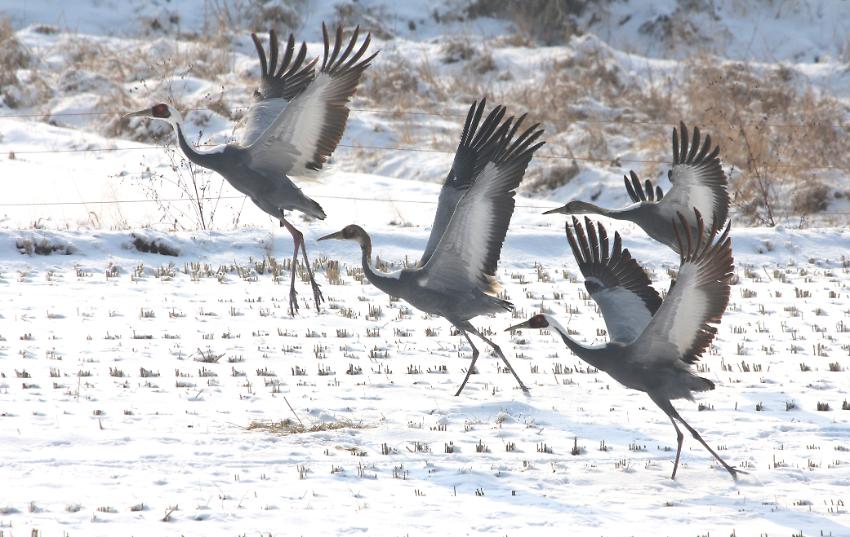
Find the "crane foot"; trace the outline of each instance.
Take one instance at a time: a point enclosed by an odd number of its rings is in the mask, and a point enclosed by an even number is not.
[[[289,301],[289,311],[291,316],[293,316],[297,313],[299,308],[297,300],[297,293],[293,285],[290,290]]]
[[[322,293],[320,289],[320,285],[314,280],[311,279],[311,283],[314,299],[316,309],[318,314],[320,311],[319,304],[325,300]]]

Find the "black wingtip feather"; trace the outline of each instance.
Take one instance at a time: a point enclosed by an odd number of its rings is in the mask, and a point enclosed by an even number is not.
[[[266,75],[268,70],[266,57],[265,52],[259,39],[256,34],[252,32],[251,37],[255,46],[260,61],[261,67],[261,71],[262,75]]]
[[[279,59],[279,42],[277,33],[272,29],[269,33],[268,57],[258,36],[252,32],[251,37],[257,52],[261,70],[261,82],[256,94],[260,100],[274,98],[282,98],[286,100],[290,100],[303,91],[313,79],[316,59],[304,64],[307,52],[306,43],[302,42],[296,55],[296,43],[294,35],[289,35],[283,57]]]
[[[617,231],[614,235],[613,244],[609,247],[608,233],[600,222],[595,223],[586,216],[583,224],[573,215],[572,226],[566,225],[567,240],[581,272],[585,279],[592,278],[600,282],[603,288],[621,287],[640,297],[650,314],[654,314],[660,306],[661,298],[652,286],[648,277],[639,264],[631,256],[628,250],[622,248],[622,239]]]
[[[634,202],[638,202],[639,199],[632,186],[627,175],[623,175],[624,183],[628,196]]]

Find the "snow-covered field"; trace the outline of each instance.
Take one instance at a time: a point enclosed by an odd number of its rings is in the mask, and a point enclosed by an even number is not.
[[[577,179],[552,194],[521,195],[501,258],[500,279],[517,312],[473,321],[499,343],[532,392],[525,396],[494,356],[484,353],[462,397],[453,396],[469,364],[471,349],[444,319],[422,315],[363,282],[355,244],[314,239],[356,222],[371,232],[376,256],[393,265],[417,259],[427,240],[439,187],[453,156],[441,151],[370,151],[362,147],[415,146],[452,149],[466,101],[447,103],[448,117],[425,115],[405,124],[359,103],[330,171],[301,186],[329,213],[325,222],[294,221],[303,230],[327,301],[316,313],[308,284],[298,278],[301,312],[290,318],[287,307],[289,235],[215,176],[209,176],[214,231],[197,230],[198,219],[174,182],[188,175],[161,147],[107,136],[96,117],[101,80],[72,76],[74,40],[89,40],[126,50],[171,47],[169,38],[137,38],[138,23],[178,12],[184,29],[200,28],[206,3],[79,0],[62,4],[36,0],[1,7],[22,42],[39,56],[45,78],[60,69],[55,95],[46,105],[0,110],[0,407],[0,537],[25,535],[547,535],[850,536],[850,231],[845,228],[732,228],[737,281],[715,342],[698,367],[718,388],[676,406],[728,462],[750,472],[735,483],[692,438],[686,438],[677,480],[670,480],[676,435],[664,414],[642,393],[628,391],[575,358],[554,334],[502,331],[538,311],[550,311],[587,343],[605,341],[604,323],[587,296],[564,237],[562,217],[539,214],[575,196],[600,195],[599,204],[617,206],[626,200],[620,177],[632,159],[666,156],[615,138],[611,145],[623,162],[585,163]],[[729,57],[792,63],[821,89],[847,100],[850,76],[841,63],[847,35],[844,2],[809,2],[750,13],[743,2],[728,1],[719,20],[705,20],[710,48]],[[375,43],[394,56],[437,54],[441,35],[499,35],[508,23],[491,19],[434,23],[433,10],[449,11],[454,1],[431,0],[424,5],[405,4],[383,19],[397,38]],[[673,64],[688,50],[659,51],[639,26],[676,7],[675,2],[613,2],[582,43],[599,39],[637,63]],[[629,224],[610,222],[660,290],[666,289],[677,259]],[[533,77],[533,66],[562,53],[564,47],[527,48],[493,50],[497,65]],[[167,88],[194,107],[215,100],[216,83],[175,73]],[[213,111],[190,116],[204,141],[231,137],[233,123]],[[304,32],[314,51],[320,20],[333,18],[333,2],[305,1]],[[233,70],[251,75],[257,67],[246,33],[236,45]],[[249,94],[236,74],[226,96],[241,106]],[[178,256],[139,252],[136,241],[164,244]],[[581,127],[540,151],[563,155],[562,141],[580,137]],[[846,210],[847,200],[835,199],[829,209]],[[38,24],[57,25],[59,33],[39,31]],[[836,171],[834,185],[849,183]]]
[[[42,534],[294,535],[556,534],[643,535],[662,527],[666,535],[791,535],[848,535],[850,468],[850,385],[850,285],[847,231],[735,231],[738,282],[719,334],[700,370],[719,387],[678,408],[730,462],[751,472],[736,484],[695,441],[687,438],[678,480],[669,480],[676,438],[668,420],[643,394],[628,391],[580,362],[551,334],[501,332],[516,320],[507,315],[477,320],[478,327],[492,330],[532,392],[525,397],[492,356],[484,357],[461,398],[452,396],[469,362],[470,350],[442,319],[425,317],[357,279],[354,245],[312,246],[313,257],[341,261],[337,286],[320,276],[328,302],[318,316],[305,301],[297,318],[286,315],[286,272],[277,283],[267,267],[258,275],[256,262],[269,253],[288,252],[288,241],[259,230],[171,235],[162,238],[182,252],[178,258],[135,252],[128,232],[3,232],[0,428],[0,528],[14,536],[38,529]],[[601,341],[603,324],[577,282],[561,228],[526,210],[519,214],[503,254],[503,282],[522,319],[541,308],[553,311],[588,342]],[[381,259],[400,259],[423,248],[427,230],[386,226],[390,214],[367,206],[356,219],[372,230]],[[638,233],[627,230],[625,240],[665,289],[672,258]],[[21,256],[13,247],[21,237],[74,247],[73,255]],[[250,426],[283,420],[306,427],[343,425],[341,429],[283,435]],[[310,227],[311,239],[334,228],[325,223]],[[304,298],[310,288],[298,281]]]

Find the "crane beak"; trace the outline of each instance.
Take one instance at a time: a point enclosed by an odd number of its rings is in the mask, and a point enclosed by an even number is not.
[[[505,332],[508,332],[516,330],[525,328],[529,328],[529,324],[530,322],[531,321],[527,320],[523,322],[509,327],[505,329]]]
[[[319,238],[318,237],[317,241],[321,241],[325,240],[334,239],[340,240],[344,239],[342,231],[339,231]]]
[[[554,214],[558,213],[563,214],[568,214],[567,209],[567,205],[565,205],[560,207],[546,211],[541,214]]]
[[[149,117],[151,111],[148,107],[148,109],[141,110],[134,112],[129,113],[124,115],[121,119],[126,119],[134,117]]]

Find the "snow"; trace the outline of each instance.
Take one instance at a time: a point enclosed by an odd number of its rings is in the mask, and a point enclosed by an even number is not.
[[[658,157],[619,136],[609,141],[622,163],[594,163],[554,193],[520,194],[497,274],[517,312],[472,320],[503,351],[532,392],[526,396],[483,343],[477,369],[460,398],[453,396],[469,365],[473,350],[443,319],[422,314],[359,280],[360,250],[349,241],[315,241],[354,222],[370,232],[374,254],[394,272],[418,259],[427,242],[441,182],[449,167],[468,99],[445,103],[445,114],[404,120],[357,102],[330,169],[298,185],[329,213],[321,223],[295,216],[327,301],[316,313],[308,283],[296,277],[300,312],[288,316],[290,236],[214,174],[200,172],[214,211],[211,230],[200,229],[194,208],[177,182],[189,176],[172,147],[109,137],[94,114],[113,81],[73,65],[74,43],[87,39],[104,50],[166,58],[189,43],[144,34],[145,21],[179,15],[182,32],[202,31],[206,2],[79,0],[62,3],[33,0],[4,7],[20,41],[40,59],[35,75],[56,77],[58,92],[45,106],[0,110],[0,173],[5,185],[0,215],[0,535],[84,535],[645,535],[663,529],[663,535],[850,535],[850,410],[844,410],[850,389],[850,230],[846,226],[800,229],[790,224],[773,228],[732,227],[737,282],[714,343],[698,367],[718,388],[674,405],[728,462],[749,472],[736,483],[695,440],[686,435],[677,481],[670,480],[676,435],[664,414],[642,393],[630,391],[575,358],[553,331],[503,331],[540,311],[551,315],[585,344],[602,344],[608,336],[565,241],[563,216],[539,214],[577,197],[616,207],[627,201],[620,177],[634,160]],[[695,14],[708,49],[769,66],[785,61],[838,99],[850,98],[850,81],[840,37],[848,35],[841,2],[762,3],[760,11],[734,0],[722,0]],[[681,2],[632,2],[605,2],[582,23],[591,30],[564,46],[493,48],[496,69],[537,80],[539,65],[567,55],[605,53],[636,78],[677,72],[680,58],[699,46],[665,49],[640,26],[681,9]],[[188,138],[209,145],[234,139],[234,120],[204,108],[219,98],[243,111],[251,100],[240,84],[256,74],[248,33],[233,40],[231,88],[176,67],[166,76],[140,59],[138,94],[153,99],[163,87],[197,110],[186,111]],[[375,41],[384,53],[417,61],[438,55],[444,37],[505,34],[507,21],[448,17],[461,8],[455,0],[392,4],[381,0],[359,2],[381,12],[396,38]],[[666,290],[678,259],[629,223],[604,220],[649,274],[658,291]],[[333,1],[305,1],[302,30],[312,52],[318,50],[320,21],[334,18]],[[553,156],[586,134],[579,123],[540,150]],[[282,435],[259,427],[284,420],[319,430]],[[422,150],[373,153],[363,148],[401,145]],[[593,118],[619,113],[581,102]],[[37,30],[41,23],[58,26],[54,34]],[[137,140],[153,130],[139,123]],[[495,96],[508,82],[493,79]],[[666,190],[666,170],[657,171]]]
[[[490,330],[532,392],[525,397],[486,351],[462,397],[453,397],[472,352],[443,320],[416,313],[347,275],[359,257],[345,241],[314,242],[338,227],[331,221],[304,227],[312,259],[339,259],[344,285],[331,285],[319,271],[327,302],[319,315],[311,308],[309,287],[298,279],[302,311],[293,319],[286,314],[288,275],[256,274],[255,263],[270,253],[280,260],[289,254],[289,238],[261,228],[227,232],[142,233],[150,239],[162,238],[181,253],[177,258],[135,251],[129,231],[4,230],[0,235],[0,284],[3,288],[0,400],[2,418],[0,522],[15,529],[81,533],[268,533],[296,527],[305,534],[417,534],[562,533],[567,526],[576,534],[642,534],[661,523],[670,534],[701,532],[845,534],[850,518],[842,504],[850,477],[850,412],[840,409],[847,396],[849,288],[845,256],[850,246],[850,231],[736,229],[733,238],[739,279],[713,351],[700,362],[717,389],[697,397],[710,411],[698,412],[694,403],[678,402],[680,411],[728,461],[751,472],[736,484],[693,439],[687,438],[678,480],[669,481],[676,436],[665,417],[643,394],[628,391],[573,357],[556,335],[527,330],[510,336],[500,331],[540,310],[551,311],[590,345],[604,341],[595,330],[605,325],[583,293],[557,216],[551,226],[533,210],[519,211],[502,255],[502,281],[519,314],[477,319],[477,327]],[[391,262],[414,258],[427,241],[428,227],[392,227],[384,204],[357,202],[352,218],[372,233],[376,255]],[[673,256],[635,230],[622,230],[632,254],[652,271],[657,289],[665,289]],[[349,421],[364,427],[282,436],[247,428],[251,423],[288,419],[314,424]],[[71,246],[72,255],[22,256],[14,246],[21,239]],[[208,354],[223,355],[215,364],[198,361]],[[191,262],[210,267],[193,277]],[[814,411],[820,401],[830,404],[829,412]],[[552,280],[540,282],[536,263]],[[368,318],[375,307],[383,311],[378,320]],[[571,456],[575,438],[584,451]],[[142,378],[142,367],[161,376]],[[391,185],[398,194],[411,181]],[[175,505],[167,524],[160,521]],[[828,371],[833,362],[845,371]]]

